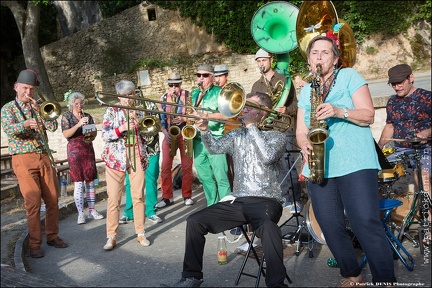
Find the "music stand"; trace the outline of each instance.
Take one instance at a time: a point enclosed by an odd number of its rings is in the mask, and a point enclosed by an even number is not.
[[[303,240],[301,239],[303,229],[307,231],[307,240],[309,252],[309,258],[313,258],[313,240],[311,235],[307,227],[305,220],[299,222],[299,217],[303,217],[297,209],[296,201],[294,193],[294,185],[292,176],[291,172],[298,160],[302,158],[302,156],[299,152],[301,150],[287,150],[287,155],[286,157],[289,169],[285,176],[282,180],[280,184],[282,184],[285,180],[288,175],[290,176],[291,188],[293,200],[293,204],[295,208],[295,213],[287,220],[279,226],[280,228],[284,226],[297,227],[296,231],[294,233],[290,232],[282,235],[282,239],[289,240],[291,244],[296,242],[297,244],[295,255],[299,256],[300,252],[300,248],[302,245]],[[299,153],[299,155],[291,166],[290,159],[290,153]],[[297,226],[286,224],[291,221],[295,217]]]

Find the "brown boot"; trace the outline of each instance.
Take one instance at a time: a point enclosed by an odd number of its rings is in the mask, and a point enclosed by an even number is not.
[[[30,251],[30,256],[33,258],[40,258],[44,257],[44,254],[43,250],[39,247],[35,247],[37,248],[31,248]]]

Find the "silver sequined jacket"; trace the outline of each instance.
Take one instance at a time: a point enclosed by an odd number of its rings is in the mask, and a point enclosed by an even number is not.
[[[284,200],[281,196],[281,189],[278,181],[279,169],[278,161],[284,155],[286,144],[286,137],[283,133],[275,131],[260,131],[255,125],[248,128],[243,128],[235,129],[226,134],[222,138],[215,139],[208,130],[201,133],[202,140],[208,151],[212,154],[230,154],[233,159],[234,173],[233,196],[238,197],[255,196],[275,198],[282,203]]]

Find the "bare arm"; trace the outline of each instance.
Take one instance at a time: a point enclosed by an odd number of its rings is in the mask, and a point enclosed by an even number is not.
[[[390,138],[392,138],[394,129],[394,127],[392,123],[387,123],[384,127],[379,140],[378,145],[382,150],[384,146],[384,145],[388,143]]]
[[[307,161],[309,151],[312,151],[313,148],[312,145],[307,138],[307,135],[309,131],[309,129],[306,125],[304,121],[304,118],[305,110],[301,108],[298,108],[297,114],[297,118],[296,135],[297,143],[300,148],[305,161]]]
[[[372,99],[367,85],[362,85],[352,96],[354,105],[354,109],[347,110],[348,114],[348,118],[346,120],[356,124],[360,126],[368,126],[373,124],[374,120],[375,111],[373,105]],[[344,118],[344,109],[340,107],[336,107],[329,103],[323,103],[318,106],[316,116],[318,120],[326,119],[331,117]]]

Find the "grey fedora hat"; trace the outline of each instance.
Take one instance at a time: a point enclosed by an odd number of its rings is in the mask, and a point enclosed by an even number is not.
[[[38,76],[36,72],[30,69],[25,69],[27,70],[23,70],[20,72],[18,77],[16,83],[28,84],[29,85],[35,86],[39,86]]]
[[[208,64],[202,64],[197,67],[197,71],[208,71],[210,73],[214,73],[214,70],[212,66]]]
[[[223,64],[219,64],[221,65],[216,65],[214,69],[214,76],[220,76],[228,73],[229,71],[227,65]]]
[[[169,74],[167,81],[168,84],[177,84],[182,82],[182,77],[181,79],[180,73],[176,72],[172,72],[174,73]]]

